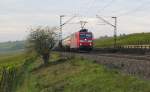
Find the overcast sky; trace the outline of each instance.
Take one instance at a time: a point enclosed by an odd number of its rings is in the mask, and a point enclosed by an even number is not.
[[[80,26],[79,24],[73,24],[85,19],[88,23],[86,26],[89,30],[93,32],[95,37],[97,37],[107,35],[113,35],[113,29],[111,26],[107,25],[98,19],[96,17],[97,14],[101,16],[112,23],[113,23],[113,19],[111,19],[111,16],[117,16],[118,18],[118,34],[122,33],[126,33],[126,34],[130,33],[145,32],[150,32],[150,0],[0,0],[0,42],[12,40],[20,40],[25,39],[31,27],[35,27],[40,25],[53,27],[54,26],[58,26],[59,24],[59,15],[66,15],[63,20],[64,22],[68,19],[75,14],[79,16],[70,22],[70,24],[65,25],[63,29],[63,35],[64,37],[74,32],[79,30]],[[102,25],[99,24],[104,24]]]

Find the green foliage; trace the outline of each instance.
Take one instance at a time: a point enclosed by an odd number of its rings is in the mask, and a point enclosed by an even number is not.
[[[28,38],[27,43],[27,48],[30,50],[35,50],[33,51],[37,52],[37,54],[41,55],[47,53],[49,53],[53,47],[55,43],[55,32],[54,32],[56,28],[51,28],[47,27],[41,28],[43,27],[39,27],[35,29],[31,29],[31,32]]]
[[[84,59],[77,57],[75,57],[67,59],[63,59],[58,55],[54,53],[52,57],[54,57],[53,62],[49,63],[50,64],[46,67],[42,67],[39,58],[38,61],[33,63],[30,67],[27,74],[26,75],[25,79],[22,83],[17,91],[18,92],[150,92],[150,85],[149,81],[140,80],[136,78],[129,76],[120,74],[118,71],[114,70],[110,70],[101,65],[95,64],[94,62]]]
[[[23,53],[19,53],[15,55],[1,56],[0,57],[0,92],[15,92],[15,90],[17,86],[19,80],[21,76],[24,72],[26,69],[28,62],[31,61],[29,62],[34,61],[31,58],[31,57],[26,58],[26,55]]]
[[[43,60],[45,65],[48,63],[49,59],[50,52],[53,47],[54,47],[55,43],[55,37],[56,35],[54,31],[56,30],[56,28],[52,28],[46,27],[43,28],[41,27],[35,29],[31,29],[31,32],[27,41],[27,49],[29,52],[33,51],[37,53],[37,55],[41,56]]]
[[[150,33],[135,33],[137,34],[133,34],[121,36],[120,35],[117,39],[117,44],[120,45],[150,45]],[[112,47],[114,44],[114,38],[113,37],[111,38],[103,39],[99,39],[95,40],[95,47]]]
[[[57,53],[52,53],[51,58],[52,58],[50,63],[46,67],[42,65],[41,64],[41,60],[40,58],[36,59],[35,55],[29,55],[27,56],[23,53],[19,53],[15,55],[4,56],[0,56],[0,67],[4,67],[5,65],[5,68],[1,69],[1,74],[0,81],[1,87],[1,92],[150,92],[150,84],[149,80],[145,81],[131,76],[124,75],[120,73],[116,70],[111,70],[101,65],[95,63],[89,60],[84,59],[73,55],[72,56],[71,58],[65,57],[67,58],[61,57],[61,55]],[[2,89],[5,90],[6,91],[2,91]]]

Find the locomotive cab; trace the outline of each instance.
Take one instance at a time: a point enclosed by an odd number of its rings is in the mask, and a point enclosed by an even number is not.
[[[93,36],[91,32],[87,32],[89,31],[86,29],[81,29],[79,32],[79,50],[84,50],[89,51],[93,49]]]

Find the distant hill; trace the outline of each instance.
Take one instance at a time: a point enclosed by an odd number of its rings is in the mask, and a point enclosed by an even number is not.
[[[148,44],[150,45],[150,33],[136,33],[134,34],[124,35],[117,37],[117,44],[120,45],[135,45],[139,44],[143,45]],[[0,54],[3,53],[7,53],[14,52],[23,51],[25,47],[25,41],[11,41],[7,42],[4,42],[0,43]],[[112,47],[114,43],[114,38],[112,37],[103,37],[105,38],[100,38],[95,40],[94,43],[95,46],[93,47]]]
[[[124,35],[117,37],[117,44],[120,45],[140,45],[138,44],[143,45],[150,45],[150,33],[136,33],[134,34]],[[107,37],[109,38],[106,38],[102,39],[104,38],[96,39],[94,43],[95,45],[95,47],[109,47],[113,46],[114,42],[114,38],[112,37]]]
[[[5,53],[12,52],[16,52],[24,50],[25,46],[25,41],[11,41],[7,42],[4,42],[0,43],[0,53]]]

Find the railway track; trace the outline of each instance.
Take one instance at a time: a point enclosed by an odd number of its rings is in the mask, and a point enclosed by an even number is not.
[[[142,55],[128,54],[123,54],[119,53],[115,54],[116,53],[111,54],[107,53],[103,54],[102,53],[98,54],[99,53],[93,53],[93,52],[89,54],[92,55],[92,54],[95,55],[103,56],[108,57],[123,58],[129,59],[142,60],[150,61],[150,55]]]
[[[150,49],[142,48],[94,48],[92,52],[97,53],[101,53],[99,52],[104,53],[116,53],[119,52],[117,53],[130,54],[141,54],[139,55],[146,54],[150,54]]]
[[[96,53],[98,52],[94,53],[95,52],[88,53],[73,53],[65,52],[65,55],[76,55],[82,57],[86,59],[90,59],[90,60],[94,61],[99,64],[102,64],[111,69],[118,69],[125,73],[126,73],[130,75],[137,75],[142,78],[146,79],[150,79],[150,55],[139,55],[127,54],[111,53],[104,53],[106,54],[100,53]]]

